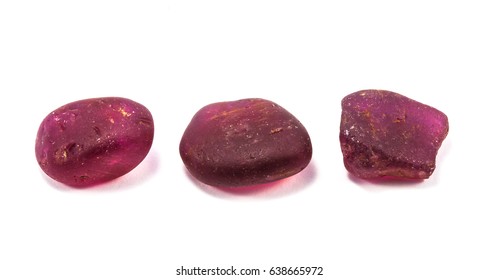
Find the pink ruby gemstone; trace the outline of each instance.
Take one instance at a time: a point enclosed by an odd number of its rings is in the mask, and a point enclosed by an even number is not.
[[[382,90],[363,90],[348,95],[342,101],[342,114],[340,128],[340,141],[345,167],[352,174],[358,177],[367,179],[387,176],[394,177],[417,179],[428,179],[436,168],[436,156],[441,145],[448,133],[449,127],[447,116],[439,110],[393,92]]]
[[[154,132],[154,126],[151,114],[147,108],[140,104],[129,99],[114,97],[81,100],[70,103],[59,108],[49,114],[42,122],[39,128],[36,140],[35,150],[37,161],[44,172],[56,181],[75,187],[86,187],[112,180],[129,172],[137,166],[146,156],[151,148]]]
[[[290,113],[282,107],[271,101],[255,98],[215,103],[205,106],[197,112],[186,129],[180,143],[180,155],[186,167],[193,176],[205,184],[222,187],[237,187],[268,183],[291,176],[300,172],[308,165],[312,156],[312,147],[309,135],[303,125]]]

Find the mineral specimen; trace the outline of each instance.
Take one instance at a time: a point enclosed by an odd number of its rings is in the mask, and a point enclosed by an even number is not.
[[[197,112],[186,129],[180,143],[180,155],[186,167],[193,176],[205,184],[224,187],[245,186],[271,182],[294,175],[304,169],[310,161],[312,156],[312,147],[309,135],[303,125],[291,114],[283,108],[273,102],[262,99],[245,99],[236,101],[216,103],[208,105]]]
[[[426,179],[432,174],[436,166],[435,162],[437,153],[449,130],[448,118],[445,114],[436,109],[418,102],[396,93],[383,90],[364,90],[347,95],[342,101],[342,114],[340,128],[340,141],[345,167],[349,172],[358,177],[367,179],[386,176],[417,179]]]
[[[35,148],[36,157],[40,166],[45,173],[56,181],[75,187],[85,187],[108,181],[124,175],[136,167],[146,156],[151,148],[154,132],[154,126],[151,114],[147,108],[140,104],[129,99],[114,97],[81,100],[67,104],[50,113],[42,122],[38,131]]]

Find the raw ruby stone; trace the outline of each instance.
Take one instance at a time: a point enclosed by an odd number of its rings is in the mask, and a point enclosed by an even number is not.
[[[56,181],[75,187],[86,187],[112,180],[129,172],[137,166],[146,156],[151,148],[154,132],[154,126],[151,114],[147,108],[140,104],[129,99],[114,97],[107,97],[82,100],[67,104],[50,113],[42,122],[38,131],[35,148],[36,157],[40,166],[45,173]]]
[[[417,179],[427,179],[435,169],[437,152],[448,133],[449,127],[447,115],[438,110],[396,93],[383,90],[363,90],[348,95],[342,101],[342,114],[340,128],[340,142],[346,169],[355,176],[368,179],[386,176]]]
[[[289,177],[303,170],[311,160],[312,154],[312,147],[309,135],[303,125],[291,114],[283,108],[273,102],[262,99],[244,99],[236,101],[216,103],[208,105],[197,112],[186,129],[180,143],[180,155],[186,167],[193,176],[203,183],[214,186],[229,187],[245,186],[266,183]]]

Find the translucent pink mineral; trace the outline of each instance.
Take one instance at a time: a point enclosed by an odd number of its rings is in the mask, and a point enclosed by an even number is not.
[[[53,179],[67,185],[78,187],[85,187],[105,182],[124,175],[136,167],[146,156],[151,148],[154,132],[154,125],[151,113],[145,106],[128,99],[116,97],[107,97],[81,100],[67,104],[50,113],[41,123],[37,135],[35,149],[37,161],[44,172]]]
[[[347,95],[342,101],[342,112],[340,128],[340,141],[345,167],[352,174],[361,178],[368,179],[387,176],[394,177],[416,179],[425,179],[430,177],[436,166],[436,155],[449,130],[448,118],[444,113],[432,107],[428,106],[396,93],[383,90],[364,90]]]
[[[204,107],[197,112],[186,129],[180,143],[180,155],[186,167],[193,176],[205,184],[222,187],[233,187],[246,186],[267,183],[282,179],[298,173],[306,167],[312,158],[312,147],[309,135],[298,119],[282,107],[271,101],[255,98],[234,101],[214,103]]]

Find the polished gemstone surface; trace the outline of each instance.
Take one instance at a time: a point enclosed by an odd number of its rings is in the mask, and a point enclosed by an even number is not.
[[[86,187],[112,180],[129,172],[137,166],[147,155],[151,147],[154,134],[154,125],[151,113],[143,105],[128,99],[116,97],[105,97],[76,101],[63,106],[50,113],[42,122],[39,128],[36,140],[35,151],[37,160],[40,166],[46,174],[55,180],[74,187]]]
[[[383,90],[364,90],[347,95],[342,101],[342,112],[340,128],[340,141],[345,167],[352,174],[360,178],[395,177],[418,179],[428,179],[436,168],[436,156],[441,145],[448,133],[449,127],[447,116],[439,110],[396,93]]]
[[[228,187],[245,186],[271,182],[294,175],[304,169],[310,161],[312,156],[312,147],[309,135],[303,125],[291,114],[283,108],[275,103],[267,100],[254,98],[228,102],[215,103],[206,106],[197,112],[186,129],[180,143],[180,155],[190,173],[200,181],[208,185]]]

